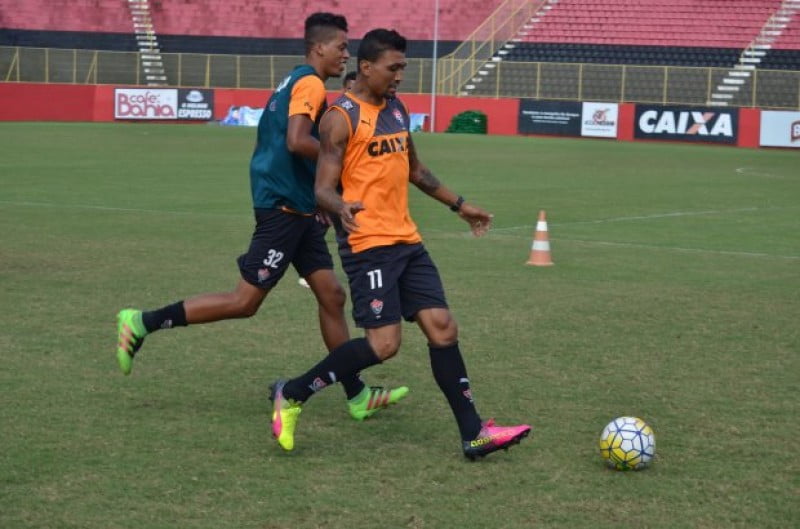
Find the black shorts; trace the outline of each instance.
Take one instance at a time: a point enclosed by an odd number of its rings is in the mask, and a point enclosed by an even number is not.
[[[401,321],[401,317],[412,322],[418,310],[430,308],[447,308],[443,286],[437,269],[423,245],[418,243],[378,247],[357,253],[341,252],[342,264],[348,277],[353,305],[353,317],[357,326],[365,328],[375,328],[393,324]]]
[[[248,251],[237,259],[242,278],[254,286],[265,289],[273,287],[281,278],[291,263],[300,276],[304,277],[318,269],[333,269],[333,261],[325,240],[327,226],[316,215],[308,216],[286,212],[278,209],[255,209],[256,226]]]

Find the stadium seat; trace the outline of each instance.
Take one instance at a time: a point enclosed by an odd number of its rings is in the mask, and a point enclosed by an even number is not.
[[[553,36],[558,36],[555,42],[592,42],[600,44],[633,45],[659,45],[741,49],[748,45],[761,29],[767,19],[781,4],[781,0],[731,0],[679,1],[641,0],[637,1],[617,0],[561,0],[537,22],[524,40],[533,43],[554,42]],[[653,60],[647,56],[643,60]]]
[[[214,36],[297,39],[302,36],[304,18],[315,11],[334,11],[348,16],[352,37],[357,38],[367,31],[376,27],[394,28],[412,40],[432,40],[435,0],[420,0],[414,3],[413,9],[375,9],[375,3],[369,0],[352,0],[333,3],[322,0],[297,0],[288,5],[282,0],[194,0],[190,2],[150,2],[150,8],[156,32],[161,35]],[[13,8],[0,6],[0,18],[5,29],[129,34],[133,31],[127,0],[26,0],[15,4]],[[439,38],[443,40],[462,40],[487,18],[499,5],[500,0],[439,0]]]

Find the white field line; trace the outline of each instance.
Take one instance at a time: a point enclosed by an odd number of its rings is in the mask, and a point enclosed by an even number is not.
[[[649,245],[637,243],[610,241],[575,239],[551,236],[548,240],[552,243],[573,243],[586,245],[622,247],[677,252],[702,253],[716,255],[723,255],[800,260],[800,255],[787,255],[752,252],[721,250],[702,248],[693,248],[670,246]],[[426,229],[427,233],[432,234],[427,238],[473,238],[472,233],[465,231],[455,233],[432,229]],[[519,239],[522,237],[516,234],[498,233],[494,229],[485,237],[494,238]]]
[[[735,170],[737,174],[745,176],[750,176],[767,178],[784,179],[786,176],[766,172],[762,172],[760,169],[751,167],[740,167]]]
[[[677,252],[706,253],[704,254],[776,258],[781,259],[800,260],[800,255],[787,255],[752,252],[721,250],[702,248],[691,248],[671,246],[648,245],[644,244],[612,241],[573,239],[565,237],[554,237],[550,236],[548,241],[558,243],[572,243],[588,245],[622,247]],[[432,229],[426,229],[426,233],[431,233],[432,237],[445,238],[473,238],[472,233],[465,231],[455,233]],[[497,233],[493,228],[486,237],[493,238],[520,239],[520,234]]]
[[[761,211],[772,211],[786,208],[777,207],[746,207],[737,209],[715,210],[693,211],[684,211],[670,212],[648,215],[620,217],[615,217],[604,219],[589,220],[557,223],[558,222],[548,222],[552,226],[562,226],[585,225],[609,223],[648,220],[669,218],[703,216],[733,213],[739,213]],[[498,228],[493,228],[495,232],[511,231],[523,229],[534,229],[532,225]]]
[[[765,257],[796,260],[800,260],[800,255],[784,255],[754,252],[734,251],[679,247],[650,245],[632,243],[605,241],[598,241],[577,239],[561,238],[556,238],[552,241],[562,241],[566,242],[590,245],[607,246],[624,247],[670,251],[700,253],[737,256],[754,257]]]
[[[15,201],[8,201],[0,200],[0,205],[6,205],[20,207],[41,207],[75,209],[82,209],[113,212],[166,214],[171,215],[203,216],[237,218],[243,218],[244,214],[236,214],[214,213],[199,211],[180,211],[132,208],[126,208],[92,205],[70,204],[58,204],[43,202]],[[567,241],[582,244],[629,247],[660,250],[760,257],[769,257],[800,260],[800,256],[792,256],[762,253],[661,246],[608,241],[594,241],[559,237],[550,239],[556,241]],[[563,226],[646,220],[679,217],[709,215],[731,213],[787,209],[777,207],[771,208],[748,207],[728,210],[713,210],[689,212],[671,212],[651,215],[624,217],[560,223],[549,223],[553,226]],[[489,235],[501,235],[505,232],[515,231],[524,229],[532,230],[534,226],[515,226],[502,228],[493,228]],[[450,233],[428,228],[427,232],[432,232],[439,235]],[[469,236],[471,234],[461,232],[458,237]]]
[[[244,214],[214,213],[202,211],[183,211],[136,208],[127,208],[97,205],[79,204],[61,204],[45,202],[0,200],[0,205],[5,205],[23,207],[43,207],[73,209],[84,209],[102,211],[185,215],[239,217]],[[760,211],[772,211],[788,208],[774,207],[745,207],[736,209],[695,211],[671,212],[649,215],[622,217],[581,221],[555,223],[550,221],[549,226],[563,226],[596,224],[669,218],[699,216]],[[526,229],[533,229],[533,225],[505,227],[492,229],[493,233]]]
[[[10,201],[0,200],[0,205],[5,205],[17,207],[35,207],[50,208],[79,209],[99,211],[134,213],[146,213],[172,215],[205,216],[237,218],[246,216],[244,214],[238,214],[216,213],[201,211],[185,211],[167,210],[136,208],[128,208],[82,204],[60,204],[44,202],[18,201]],[[247,217],[252,217],[252,212],[247,212]]]
[[[550,241],[574,242],[579,244],[626,247],[670,251],[704,253],[720,255],[728,255],[758,257],[767,257],[796,260],[800,260],[800,256],[794,255],[785,255],[751,252],[719,250],[700,248],[691,248],[608,241],[573,239],[566,237],[551,237]],[[549,222],[550,226],[560,227],[565,226],[598,224],[619,222],[638,221],[669,218],[698,216],[763,211],[773,211],[785,209],[796,209],[796,207],[745,207],[726,210],[716,210],[673,212],[639,216],[621,217],[593,220],[556,223]],[[522,230],[526,230],[525,236],[534,231],[535,223],[529,225],[498,228],[493,228],[488,235],[519,237],[517,234],[507,233]],[[468,233],[462,233],[462,236],[472,236]]]

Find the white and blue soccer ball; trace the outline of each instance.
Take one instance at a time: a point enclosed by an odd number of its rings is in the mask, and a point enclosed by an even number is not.
[[[623,416],[612,420],[603,430],[600,436],[599,445],[601,457],[609,467],[618,470],[640,470],[649,466],[653,461],[655,454],[655,436],[652,428],[643,420],[635,417]]]

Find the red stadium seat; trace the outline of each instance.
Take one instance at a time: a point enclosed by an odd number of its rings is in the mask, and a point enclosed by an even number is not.
[[[626,45],[660,45],[735,48],[744,48],[755,38],[768,18],[781,4],[781,0],[706,0],[702,2],[685,0],[560,0],[535,26],[523,40],[530,43],[575,42]],[[797,49],[797,38],[789,34],[778,41],[777,48]],[[794,17],[793,24],[799,24],[798,17]]]
[[[396,29],[411,40],[433,40],[434,0],[419,0],[410,5],[377,4],[369,0],[348,0],[335,7],[327,0],[295,0],[288,3],[283,0],[193,0],[189,2],[170,1],[149,3],[156,32],[165,35],[218,36],[297,39],[302,37],[304,18],[316,11],[334,11],[348,16],[352,37],[357,38],[376,26]],[[11,0],[0,0],[0,20],[5,29],[117,33],[131,33],[133,28],[128,8],[128,0],[26,0],[22,2]],[[497,8],[502,0],[439,0],[439,39],[462,41]]]

